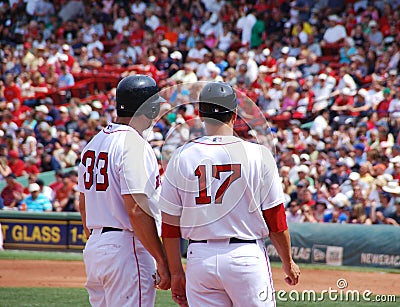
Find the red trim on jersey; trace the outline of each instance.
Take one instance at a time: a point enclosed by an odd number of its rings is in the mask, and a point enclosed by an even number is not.
[[[141,278],[139,262],[138,257],[136,250],[135,237],[133,237],[133,244],[134,254],[136,261],[137,268],[138,274],[138,279],[139,297],[139,307],[143,306],[142,305],[142,301],[141,286]]]
[[[212,145],[210,146],[219,145],[228,145],[238,143],[241,141],[237,141],[226,143],[209,143],[199,142],[195,140],[191,141],[198,144],[207,145]]]
[[[283,203],[279,205],[274,207],[266,210],[263,210],[263,213],[264,219],[268,227],[270,232],[282,232],[288,229],[288,228],[286,220],[286,216],[284,207]]]
[[[118,130],[107,132],[103,130],[101,131],[105,133],[105,134],[109,134],[119,132],[129,132],[132,130]]]
[[[164,238],[180,238],[181,236],[180,231],[180,227],[178,226],[167,224],[163,222],[162,223],[162,228],[161,237]]]

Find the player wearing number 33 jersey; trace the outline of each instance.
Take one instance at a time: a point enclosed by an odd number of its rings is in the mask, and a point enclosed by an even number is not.
[[[275,161],[267,147],[241,140],[233,135],[233,124],[236,118],[236,97],[232,87],[223,83],[209,83],[201,90],[199,100],[199,113],[205,124],[207,136],[194,140],[178,149],[169,162],[164,179],[161,196],[161,207],[163,214],[163,238],[172,277],[171,286],[173,299],[184,307],[185,294],[190,306],[275,306],[275,301],[270,266],[263,239],[269,235],[281,258],[289,284],[297,284],[299,271],[290,254],[290,243],[283,206],[285,200]],[[177,256],[178,240],[179,234],[189,241],[187,254],[186,293],[183,289],[184,274]]]
[[[79,205],[85,232],[88,238],[83,254],[87,276],[87,280],[85,286],[89,294],[89,300],[92,306],[153,306],[155,301],[155,284],[152,276],[157,269],[160,276],[159,289],[169,289],[170,279],[165,255],[157,229],[157,221],[161,221],[158,207],[159,189],[159,175],[157,161],[151,147],[143,138],[141,134],[144,129],[148,128],[154,118],[158,115],[161,98],[157,95],[158,89],[154,80],[146,76],[137,75],[125,78],[117,86],[117,119],[97,134],[85,147],[81,155],[78,184],[80,195]]]

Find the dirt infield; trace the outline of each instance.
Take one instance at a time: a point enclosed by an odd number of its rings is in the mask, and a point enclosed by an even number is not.
[[[84,287],[85,275],[84,264],[80,261],[55,261],[33,260],[0,260],[0,287]],[[273,268],[274,284],[276,290],[282,289],[288,291],[295,289],[299,291],[304,290],[314,290],[318,292],[331,289],[337,289],[337,281],[344,278],[348,285],[346,289],[363,291],[368,290],[375,294],[394,294],[399,295],[398,284],[400,278],[400,274],[373,272],[364,272],[344,271],[305,269],[302,270],[301,280],[299,285],[295,287],[289,287],[284,283],[282,270],[278,268]]]

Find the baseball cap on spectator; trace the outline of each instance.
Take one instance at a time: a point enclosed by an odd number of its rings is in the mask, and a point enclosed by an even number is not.
[[[49,112],[48,108],[46,108],[48,107],[44,105],[40,105],[35,107],[35,111],[45,113],[43,114],[48,114]]]
[[[288,54],[290,50],[288,46],[285,46],[281,48],[281,53],[284,54]]]
[[[81,113],[85,116],[89,116],[92,111],[92,109],[90,105],[86,104],[87,105],[81,105],[80,107]]]
[[[60,112],[63,113],[68,113],[68,108],[64,106],[61,106],[59,109]]]
[[[41,122],[38,127],[38,130],[41,131],[49,131],[51,130],[51,126],[46,122]]]
[[[359,89],[357,94],[363,97],[364,98],[366,98],[368,95],[368,91],[364,88],[360,88],[362,89]]]
[[[364,152],[365,148],[365,145],[361,143],[357,143],[359,144],[354,145],[354,149],[356,150],[360,150],[360,151]]]
[[[37,45],[36,49],[39,50],[45,50],[45,45],[44,44],[40,44],[38,45]]]
[[[285,74],[285,78],[292,80],[296,80],[297,78],[296,73],[290,71]]]
[[[19,153],[15,150],[10,150],[8,153],[9,157],[12,158],[19,158]]]
[[[390,162],[395,164],[396,163],[400,163],[400,156],[396,156],[392,158],[391,157]]]
[[[330,21],[339,22],[340,20],[340,19],[337,15],[333,14],[333,15],[328,16],[328,20]]]
[[[165,53],[168,54],[169,52],[167,47],[164,46],[160,48],[161,53]]]
[[[371,20],[368,24],[368,27],[376,27],[377,26],[377,22],[375,20]]]
[[[171,53],[170,57],[173,59],[178,60],[182,60],[182,53],[178,51],[175,51]]]
[[[11,173],[4,178],[6,179],[16,179],[17,178],[15,174],[13,173]]]
[[[304,160],[308,161],[310,158],[310,156],[308,154],[304,153],[300,155],[300,160]]]
[[[70,46],[67,44],[63,44],[62,46],[62,50],[69,51],[70,50]]]
[[[297,167],[297,171],[298,173],[300,172],[304,172],[302,173],[308,174],[309,170],[309,168],[305,165],[301,165]]]
[[[352,181],[356,181],[360,179],[360,174],[357,172],[351,172],[349,176],[349,179]]]
[[[336,195],[332,200],[333,205],[338,207],[339,208],[344,208],[348,203],[348,199],[344,194],[340,194],[340,193]]]
[[[320,74],[319,74],[318,78],[321,80],[326,80],[328,76],[326,75],[328,74],[322,73]]]
[[[271,53],[269,48],[264,48],[266,49],[262,49],[264,50],[262,51],[264,56],[269,56]]]
[[[385,87],[382,92],[384,96],[385,95],[389,95],[391,92],[390,88],[389,87]]]
[[[156,57],[153,55],[152,55],[148,57],[148,61],[151,62],[155,62],[156,61]]]
[[[35,183],[31,183],[31,185],[30,183],[28,189],[30,193],[40,191],[40,187],[39,184]]]
[[[280,78],[274,78],[272,81],[272,83],[278,85],[282,84],[282,79]]]
[[[52,105],[54,104],[54,102],[52,98],[51,97],[47,97],[43,100],[43,104]]]
[[[31,48],[31,44],[29,42],[25,42],[23,45],[24,48],[26,49],[30,49]]]
[[[98,109],[102,109],[102,107],[103,107],[101,102],[98,100],[93,100],[91,104],[92,107]]]
[[[159,42],[160,46],[169,47],[171,46],[171,42],[167,39],[165,39]]]
[[[289,22],[285,22],[284,27],[285,28],[291,28],[291,23]]]

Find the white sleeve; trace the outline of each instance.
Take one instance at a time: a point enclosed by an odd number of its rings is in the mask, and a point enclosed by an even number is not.
[[[121,195],[134,194],[145,194],[150,198],[155,192],[156,180],[158,169],[153,153],[149,151],[146,141],[136,137],[135,138],[133,133],[127,133],[126,136],[120,157],[119,177],[121,189]]]
[[[162,182],[161,194],[160,199],[160,207],[161,211],[174,216],[180,216],[182,212],[182,203],[181,198],[179,194],[176,177],[178,173],[174,172],[179,169],[178,165],[178,159],[174,158],[178,155],[173,155],[168,164],[164,178]]]
[[[262,153],[265,153],[264,158],[266,170],[262,179],[261,192],[262,197],[261,200],[261,210],[264,210],[272,208],[285,202],[285,199],[281,179],[279,175],[276,163],[271,153],[267,149]]]

